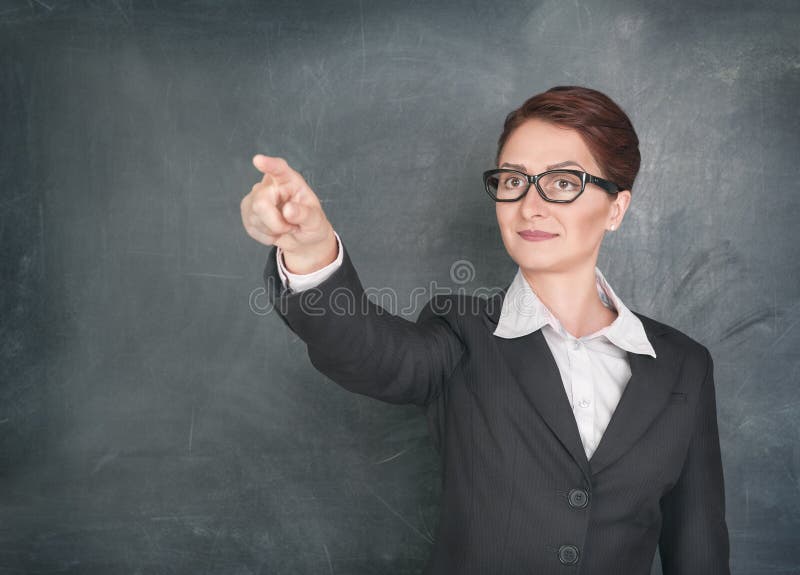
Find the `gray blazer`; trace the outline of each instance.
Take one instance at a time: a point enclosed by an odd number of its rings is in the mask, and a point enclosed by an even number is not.
[[[415,322],[391,314],[367,298],[345,246],[342,266],[317,287],[296,294],[282,289],[273,246],[263,272],[269,300],[287,326],[306,343],[312,366],[346,389],[387,402],[417,404],[426,410],[429,427],[442,459],[442,498],[435,542],[424,573],[440,575],[649,575],[658,544],[664,575],[729,575],[729,542],[725,516],[725,494],[717,425],[713,363],[707,348],[673,328],[637,313],[658,357],[629,353],[632,375],[598,447],[588,460],[554,359],[540,330],[516,339],[494,337],[505,291],[487,299],[463,294],[436,295],[425,305]]]

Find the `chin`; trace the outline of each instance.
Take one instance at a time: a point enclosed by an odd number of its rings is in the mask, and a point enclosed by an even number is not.
[[[552,271],[560,267],[559,264],[563,263],[563,258],[558,256],[553,249],[545,246],[550,240],[541,243],[529,242],[520,238],[515,238],[511,246],[508,241],[504,242],[507,252],[513,261],[520,267],[525,270],[534,271]]]
[[[536,260],[532,262],[529,258],[528,260],[515,260],[518,265],[523,271],[531,273],[540,273],[561,271],[561,267],[558,262],[544,262]]]
[[[552,254],[531,253],[530,251],[517,250],[509,253],[510,257],[518,266],[524,270],[533,272],[548,271],[554,271],[558,269],[563,262]]]

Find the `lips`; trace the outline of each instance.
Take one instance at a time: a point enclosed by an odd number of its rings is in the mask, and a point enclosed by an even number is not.
[[[553,234],[538,230],[525,230],[520,232],[519,231],[519,235],[525,239],[532,240],[538,240],[549,239],[557,236],[557,234]]]

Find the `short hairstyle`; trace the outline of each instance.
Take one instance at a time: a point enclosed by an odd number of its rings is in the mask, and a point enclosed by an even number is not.
[[[639,140],[630,119],[620,107],[606,95],[596,90],[578,86],[556,86],[527,100],[518,108],[507,115],[502,133],[499,139],[495,162],[497,166],[504,145],[513,131],[527,120],[536,118],[577,131],[604,173],[598,175],[614,182],[622,189],[632,190],[633,184],[640,167]]]

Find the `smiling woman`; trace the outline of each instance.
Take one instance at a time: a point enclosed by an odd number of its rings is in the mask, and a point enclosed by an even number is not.
[[[538,297],[570,333],[578,337],[589,334],[611,323],[614,313],[604,307],[595,287],[595,267],[605,230],[619,227],[630,201],[631,193],[626,189],[612,194],[594,183],[584,184],[584,178],[567,172],[546,172],[557,166],[577,166],[585,173],[600,174],[605,179],[607,171],[599,165],[579,133],[535,117],[520,124],[504,142],[499,157],[502,165],[522,166],[524,170],[544,171],[548,193],[538,180],[534,185],[539,193],[517,193],[516,202],[496,202],[496,215],[505,247]],[[566,199],[550,197],[557,194],[570,196]]]
[[[435,541],[425,574],[566,573],[577,567],[581,573],[648,575],[658,547],[664,574],[730,574],[723,473],[717,425],[713,362],[707,348],[676,329],[627,308],[595,265],[605,232],[619,228],[628,209],[640,159],[637,134],[625,113],[608,96],[586,87],[562,86],[534,96],[507,116],[493,168],[484,173],[484,189],[496,203],[496,216],[503,244],[519,269],[507,288],[488,300],[464,294],[434,296],[414,322],[388,313],[367,297],[344,243],[325,216],[319,200],[302,177],[282,159],[257,155],[252,161],[264,176],[241,201],[243,224],[251,237],[271,247],[264,272],[268,293],[283,322],[307,344],[311,364],[346,389],[392,403],[424,405],[443,461],[443,498]],[[336,303],[344,292],[360,303],[343,313]]]

